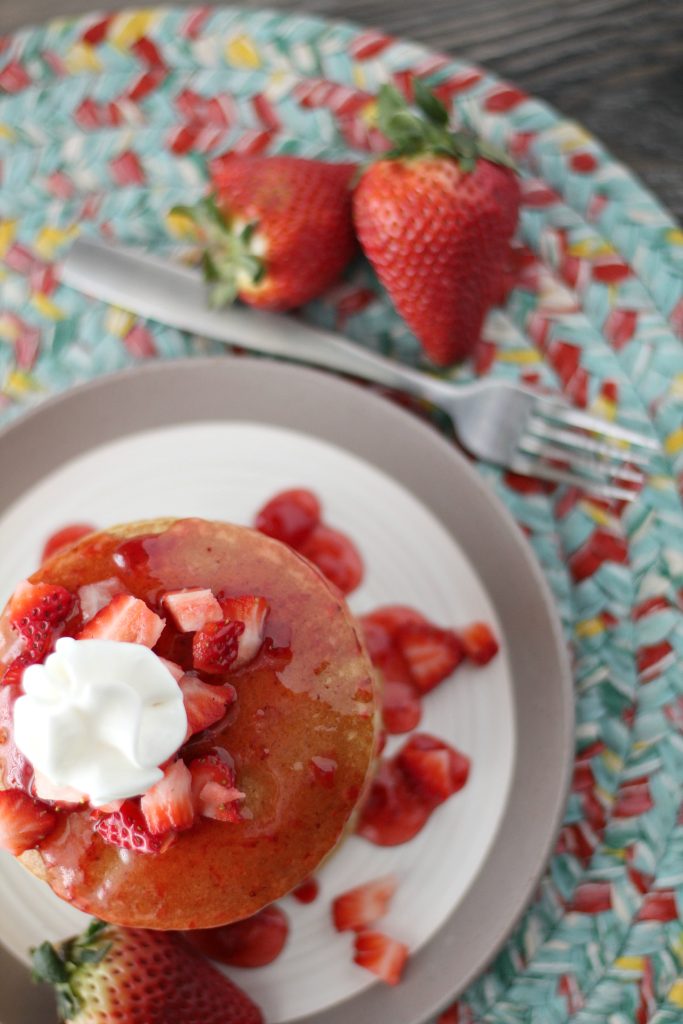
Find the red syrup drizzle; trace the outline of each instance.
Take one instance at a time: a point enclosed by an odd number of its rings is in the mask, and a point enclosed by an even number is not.
[[[285,913],[274,903],[264,908],[253,916],[241,921],[216,928],[195,930],[184,932],[185,937],[207,956],[216,961],[233,967],[252,968],[263,967],[273,962],[283,950],[289,934],[289,922]]]

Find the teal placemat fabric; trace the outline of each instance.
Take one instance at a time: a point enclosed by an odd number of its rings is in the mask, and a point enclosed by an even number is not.
[[[479,466],[528,536],[552,586],[573,652],[578,715],[576,772],[564,824],[551,864],[529,909],[495,962],[443,1017],[443,1024],[672,1024],[683,1019],[683,349],[683,233],[638,181],[577,124],[483,70],[375,31],[313,18],[231,8],[159,8],[55,22],[0,40],[0,416],[5,422],[46,395],[142,360],[203,354],[219,347],[88,299],[58,284],[58,264],[79,231],[166,251],[183,237],[184,224],[169,209],[204,194],[209,158],[228,149],[358,159],[378,147],[374,99],[379,84],[391,79],[408,94],[415,74],[434,84],[457,116],[514,156],[523,177],[524,202],[505,305],[490,314],[476,360],[453,375],[519,379],[563,392],[579,405],[657,435],[663,450],[638,501],[625,508]],[[304,311],[307,316],[401,360],[420,363],[419,345],[386,301],[367,265],[358,260],[341,283]]]

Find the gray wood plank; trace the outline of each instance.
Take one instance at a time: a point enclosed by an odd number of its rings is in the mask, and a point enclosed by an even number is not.
[[[446,52],[487,65],[490,69],[544,99],[594,132],[617,156],[634,169],[679,219],[683,219],[683,62],[683,0],[449,0],[423,0],[418,4],[405,0],[271,0],[243,0],[246,7],[268,6],[354,20],[367,25],[378,25],[395,34],[411,37]],[[95,5],[89,0],[0,0],[0,34],[58,15],[83,13]],[[115,10],[130,6],[136,0],[104,0],[102,5]]]

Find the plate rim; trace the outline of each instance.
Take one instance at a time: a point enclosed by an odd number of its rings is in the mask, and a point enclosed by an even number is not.
[[[0,429],[0,477],[10,482],[0,502],[4,511],[50,469],[102,443],[172,423],[223,419],[268,423],[308,434],[317,415],[314,435],[361,457],[411,490],[450,532],[472,528],[441,500],[442,488],[430,492],[428,474],[438,467],[457,467],[454,476],[467,480],[465,500],[480,506],[481,515],[497,525],[512,560],[524,568],[533,591],[534,613],[549,631],[543,638],[552,667],[558,719],[547,724],[558,742],[554,750],[536,734],[534,743],[522,744],[519,713],[530,714],[518,686],[528,687],[527,679],[516,680],[515,664],[526,664],[515,635],[505,631],[511,664],[517,740],[508,800],[491,845],[467,893],[432,939],[411,958],[411,968],[397,990],[377,985],[300,1021],[321,1024],[345,1024],[351,1012],[357,1024],[371,1024],[389,1011],[395,1024],[418,1024],[448,1004],[493,960],[524,912],[545,869],[561,825],[571,779],[574,753],[574,712],[573,683],[567,647],[552,593],[532,550],[507,509],[469,463],[464,455],[432,426],[375,393],[326,372],[297,365],[226,353],[218,356],[155,361],[98,377],[47,399]],[[42,1014],[51,1003],[51,994],[30,985],[28,971],[0,941],[0,963],[3,979],[12,977],[10,1016],[3,1024],[24,1020],[27,1008],[38,1003]],[[520,800],[519,781],[527,778],[532,746],[549,762],[541,773],[541,790],[526,799],[534,811],[531,821],[516,820],[513,809]],[[511,616],[500,607],[510,597],[482,580],[504,627]],[[238,416],[220,406],[232,386],[234,403],[244,403]],[[18,442],[36,457],[31,461],[6,455]],[[511,895],[508,879],[511,848],[517,860],[511,874],[519,874],[519,883]],[[83,444],[81,427],[88,416],[96,434]],[[480,568],[467,545],[462,546],[481,579]],[[471,929],[465,944],[458,932],[468,921]],[[425,456],[413,464],[408,456],[414,448]],[[454,974],[451,961],[460,956],[460,968]],[[126,407],[125,424],[115,413]],[[37,444],[47,435],[52,445]],[[366,429],[375,420],[381,429]],[[260,406],[270,392],[268,408]]]

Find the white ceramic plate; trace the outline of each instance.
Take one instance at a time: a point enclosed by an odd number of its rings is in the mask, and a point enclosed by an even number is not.
[[[229,972],[261,1004],[268,1024],[312,1020],[373,1020],[371,1005],[382,1006],[395,1022],[420,1020],[436,1004],[432,990],[420,1000],[423,1009],[408,1007],[352,963],[352,939],[334,932],[330,918],[330,898],[360,882],[394,870],[402,882],[382,929],[408,944],[415,953],[400,992],[425,989],[417,970],[454,941],[479,948],[477,968],[484,965],[521,909],[540,870],[559,819],[571,749],[570,684],[548,595],[520,534],[463,459],[432,430],[377,397],[321,374],[257,361],[225,359],[152,367],[85,387],[48,404],[0,436],[0,480],[19,465],[25,473],[0,511],[0,599],[35,568],[44,538],[64,523],[87,520],[101,526],[147,517],[196,515],[247,523],[265,499],[284,487],[309,486],[321,496],[327,521],[345,530],[360,544],[367,576],[350,603],[358,613],[384,603],[411,603],[445,626],[482,618],[492,623],[502,639],[502,654],[483,670],[462,669],[426,699],[420,728],[452,742],[472,758],[473,770],[466,788],[437,811],[419,837],[401,847],[383,850],[353,836],[320,873],[321,892],[314,904],[303,906],[289,897],[280,903],[290,917],[291,934],[284,954],[267,969]],[[19,961],[26,962],[29,945],[70,935],[85,920],[8,857],[0,855],[0,939]],[[538,713],[526,692],[529,669],[545,686],[535,703],[548,704],[545,728],[556,740],[548,744],[528,730],[526,719]],[[536,770],[524,821],[509,820],[510,800],[524,798],[520,773],[532,744]],[[484,870],[501,845],[514,837],[527,852],[526,863],[508,857],[505,879]],[[457,918],[474,894],[484,915],[475,936]],[[466,982],[461,955],[451,965],[442,998],[449,997]],[[479,524],[484,544],[473,545],[467,525]],[[453,502],[445,515],[434,499],[451,493]],[[496,551],[497,574],[487,580],[491,550]],[[424,473],[432,474],[430,487],[419,486]],[[520,600],[510,602],[510,585]]]

